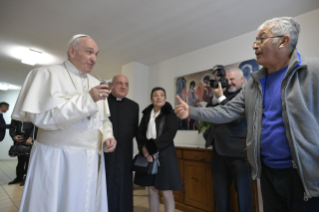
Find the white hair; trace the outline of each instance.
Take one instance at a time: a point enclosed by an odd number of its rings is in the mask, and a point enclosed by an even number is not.
[[[299,24],[294,18],[290,17],[282,17],[278,18],[274,18],[266,21],[261,25],[258,27],[258,31],[262,30],[265,26],[270,26],[270,30],[274,36],[279,36],[288,35],[290,38],[289,47],[289,51],[291,52],[296,48],[298,40],[300,30],[300,26]],[[279,39],[274,39],[274,43],[278,42]]]
[[[80,39],[78,38],[74,40],[68,45],[71,46],[75,49],[78,49],[78,44],[80,43]],[[70,54],[69,56],[69,51],[67,51],[67,54],[69,60]]]
[[[70,46],[71,46],[76,49],[77,49],[78,45],[80,41],[80,39],[78,38],[74,40],[70,43],[69,47]]]

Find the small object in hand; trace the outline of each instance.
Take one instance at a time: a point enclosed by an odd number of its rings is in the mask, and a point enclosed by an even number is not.
[[[102,80],[100,84],[102,85],[103,84],[110,85],[112,82],[108,80]]]
[[[101,93],[98,95],[101,97],[104,95]]]

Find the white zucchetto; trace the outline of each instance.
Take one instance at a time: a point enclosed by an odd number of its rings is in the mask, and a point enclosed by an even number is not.
[[[78,38],[83,37],[90,37],[90,36],[83,34],[78,34],[76,35],[75,35],[69,40],[68,45],[69,47],[71,43]]]

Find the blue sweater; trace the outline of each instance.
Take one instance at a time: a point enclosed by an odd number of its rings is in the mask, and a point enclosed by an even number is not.
[[[287,168],[292,167],[292,158],[288,142],[285,131],[282,115],[281,86],[282,81],[287,71],[288,66],[273,73],[268,73],[266,77],[260,80],[263,88],[263,107],[262,122],[261,145],[261,159],[264,164],[272,168]]]

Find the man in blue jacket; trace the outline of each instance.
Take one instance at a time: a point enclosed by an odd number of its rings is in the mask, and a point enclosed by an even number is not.
[[[176,106],[175,111],[180,118],[190,117],[195,119],[217,123],[227,123],[245,114],[247,121],[247,157],[252,167],[252,179],[261,178],[261,189],[264,205],[264,212],[272,211],[276,212],[285,211],[303,211],[312,212],[319,211],[319,159],[318,155],[319,149],[319,100],[318,96],[319,90],[319,59],[305,59],[297,52],[296,47],[301,26],[292,18],[288,17],[269,19],[258,28],[256,40],[253,45],[258,64],[264,67],[256,73],[252,73],[250,80],[236,97],[226,105],[213,108],[196,108],[190,107],[178,97],[180,105]]]
[[[3,117],[3,113],[6,113],[9,108],[9,104],[5,102],[0,102],[0,142],[4,139],[6,131],[6,129],[9,129],[10,127],[10,125],[7,125]]]

